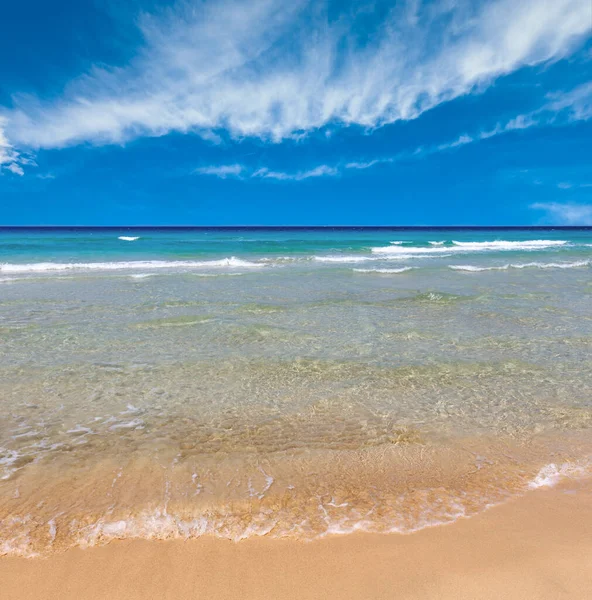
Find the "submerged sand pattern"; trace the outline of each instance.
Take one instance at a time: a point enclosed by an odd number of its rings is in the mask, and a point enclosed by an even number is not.
[[[559,380],[531,365],[512,362],[496,364],[456,364],[392,368],[372,367],[364,363],[301,360],[293,362],[219,362],[152,367],[133,365],[72,366],[59,372],[45,368],[3,370],[2,394],[13,398],[14,413],[1,427],[6,446],[0,450],[0,552],[30,556],[78,545],[92,545],[126,537],[169,538],[211,535],[239,540],[256,534],[307,539],[354,531],[408,532],[472,515],[495,503],[528,491],[540,470],[553,463],[581,465],[581,476],[588,475],[588,464],[581,459],[592,454],[585,432],[592,421],[592,410],[583,405],[564,406],[532,390],[533,376],[558,387]],[[589,388],[572,388],[568,377],[561,382],[573,400]]]
[[[43,274],[3,286],[0,301],[0,553],[35,555],[122,538],[181,538],[211,535],[238,540],[255,535],[309,539],[350,531],[407,532],[469,516],[495,504],[566,477],[588,476],[592,419],[592,330],[586,269],[517,269],[465,272],[434,268],[434,258],[405,274],[358,274],[341,261],[279,261],[232,278],[160,269],[148,278],[143,271]]]
[[[568,462],[591,450],[576,436],[569,441],[553,439],[518,445],[499,439],[464,440],[455,446],[423,443],[416,432],[396,429],[390,442],[356,449],[312,449],[303,443],[302,448],[268,452],[246,451],[203,454],[195,442],[181,442],[176,453],[169,446],[151,454],[137,451],[121,456],[116,445],[81,460],[68,452],[50,462],[33,464],[14,477],[1,483],[0,522],[0,553],[32,556],[60,550],[76,545],[87,546],[125,538],[170,539],[211,535],[236,540],[262,535],[310,539],[357,530],[406,533],[469,516],[539,485],[551,485],[562,476],[588,476],[589,463]],[[574,466],[562,473],[539,463],[543,458]]]

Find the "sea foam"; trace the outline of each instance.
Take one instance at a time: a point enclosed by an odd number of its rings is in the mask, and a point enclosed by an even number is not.
[[[524,269],[528,268],[551,269],[564,269],[579,268],[591,265],[591,261],[583,260],[583,261],[556,263],[545,263],[537,262],[509,264],[497,266],[488,266],[488,267],[472,265],[448,265],[449,269],[460,271],[476,272],[489,271],[496,271],[512,269]]]
[[[143,270],[166,269],[219,268],[260,268],[266,265],[232,257],[220,260],[202,261],[167,261],[163,260],[141,261],[98,262],[88,263],[56,263],[52,262],[16,264],[6,263],[0,264],[0,273],[37,273],[63,271],[89,270],[98,271],[109,271],[134,269]]]
[[[17,468],[13,466],[20,457],[20,455],[17,451],[0,447],[0,480],[8,479]]]
[[[371,248],[372,253],[384,255],[404,255],[408,256],[415,255],[423,255],[438,254],[454,252],[455,248],[445,247],[436,247],[432,246],[428,247],[414,246],[406,246],[390,245],[392,246],[374,247]]]
[[[385,268],[366,269],[354,268],[353,270],[354,272],[365,273],[394,274],[397,274],[406,272],[414,269],[414,267],[402,267],[400,268],[391,269]]]
[[[544,240],[510,241],[499,240],[495,241],[475,242],[463,242],[453,241],[451,246],[444,246],[443,244],[430,242],[430,247],[414,246],[408,247],[394,245],[378,247],[372,247],[371,251],[376,254],[398,254],[423,255],[449,253],[463,253],[493,251],[520,251],[539,250],[563,246],[568,243],[563,240]]]
[[[358,256],[336,255],[329,255],[327,256],[314,256],[313,258],[316,262],[327,263],[356,263],[369,261],[374,259],[372,257]]]
[[[560,465],[553,463],[548,464],[541,468],[539,472],[532,481],[527,485],[531,489],[535,489],[549,487],[553,487],[563,479],[570,478],[582,478],[589,475],[590,463],[573,463],[567,462]]]
[[[452,241],[453,245],[462,248],[469,250],[478,250],[482,249],[487,250],[517,250],[540,249],[565,245],[567,242],[563,240],[537,240],[515,241],[495,240],[497,241],[473,242],[464,242]]]

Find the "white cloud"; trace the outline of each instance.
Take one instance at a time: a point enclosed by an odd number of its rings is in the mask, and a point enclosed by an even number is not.
[[[0,174],[4,168],[5,169],[17,175],[22,175],[25,173],[19,163],[25,162],[20,155],[9,142],[4,132],[3,127],[5,123],[4,119],[0,117]]]
[[[559,93],[551,95],[551,99],[545,107],[546,110],[553,112],[566,112],[569,121],[589,120],[592,116],[592,82],[587,82],[566,93]]]
[[[209,166],[196,168],[193,173],[216,176],[222,179],[225,179],[229,177],[240,177],[245,168],[241,165],[237,164],[231,165]]]
[[[212,175],[223,179],[234,177],[242,179],[246,178],[261,179],[284,181],[301,181],[312,178],[325,177],[333,177],[341,174],[340,168],[326,165],[320,165],[310,169],[291,172],[272,170],[266,167],[262,167],[254,170],[244,165],[236,164],[231,165],[210,166],[197,168],[192,172],[202,175]]]
[[[459,138],[451,142],[446,143],[438,145],[435,150],[441,151],[458,147],[475,142],[475,138],[466,134],[462,134]]]
[[[395,161],[395,157],[384,157],[382,158],[374,159],[367,161],[356,161],[345,164],[345,168],[347,169],[364,170],[375,166],[380,164],[391,163]]]
[[[523,67],[566,57],[591,30],[590,0],[490,0],[477,6],[473,0],[424,4],[416,0],[397,3],[366,45],[357,41],[355,15],[329,19],[325,3],[306,0],[223,0],[180,4],[174,10],[158,15],[143,15],[139,21],[145,44],[129,64],[120,68],[98,67],[70,82],[59,98],[46,101],[25,95],[15,95],[13,108],[4,111],[8,138],[14,147],[56,148],[87,142],[96,144],[119,143],[137,137],[191,131],[214,140],[221,130],[236,138],[251,136],[275,141],[298,136],[332,123],[372,128],[396,121],[412,119],[436,105],[487,86],[498,77]],[[588,110],[584,104],[575,114]]]
[[[580,109],[588,99],[588,94],[592,99],[592,85],[585,84],[568,92],[552,94],[554,100],[529,114],[519,115],[490,129],[470,134],[464,133],[454,140],[431,146],[419,146],[412,150],[403,151],[395,155],[340,163],[333,166],[325,164],[303,171],[291,172],[276,171],[265,167],[250,171],[248,167],[240,165],[206,167],[194,170],[198,173],[216,175],[223,178],[229,174],[237,176],[248,173],[248,178],[259,178],[286,181],[301,181],[312,177],[331,176],[339,176],[346,170],[365,170],[379,165],[390,164],[414,158],[420,158],[447,151],[511,132],[555,124],[563,111],[567,117],[568,122],[579,119],[583,113]],[[563,190],[574,188],[592,187],[589,183],[574,184],[570,182],[559,182],[556,187]],[[550,110],[550,105],[557,106],[562,105],[558,112]],[[542,184],[540,180],[534,184]]]
[[[507,133],[537,127],[552,125],[562,117],[564,121],[571,122],[592,118],[592,83],[586,83],[566,92],[557,92],[550,95],[552,99],[536,110],[530,113],[516,116],[505,123],[498,123],[494,128],[471,134],[461,134],[457,139],[434,146],[418,147],[413,151],[405,151],[393,156],[382,157],[363,161],[355,161],[345,164],[345,169],[367,169],[382,164],[395,162],[412,157],[423,157],[474,143]],[[559,189],[569,189],[573,187],[592,187],[591,183],[575,185],[568,182],[558,183]]]
[[[592,187],[592,183],[582,182],[563,181],[556,184],[556,187],[563,190],[590,188]]]
[[[12,162],[5,167],[6,169],[14,174],[21,176],[24,175],[24,171],[22,167],[18,164],[14,162]]]
[[[592,205],[569,203],[561,203],[552,202],[548,203],[535,203],[529,207],[534,210],[543,211],[546,213],[546,221],[553,224],[568,225],[588,225],[592,224]]]
[[[251,177],[255,178],[272,179],[287,181],[300,181],[308,179],[329,176],[336,176],[340,174],[339,168],[326,165],[320,165],[309,170],[295,172],[293,173],[269,170],[268,168],[261,168],[252,173]]]

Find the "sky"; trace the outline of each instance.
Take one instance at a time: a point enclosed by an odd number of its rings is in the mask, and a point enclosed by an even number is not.
[[[4,5],[0,22],[0,225],[592,225],[592,0],[332,0],[187,0],[176,2],[133,0],[22,0]]]

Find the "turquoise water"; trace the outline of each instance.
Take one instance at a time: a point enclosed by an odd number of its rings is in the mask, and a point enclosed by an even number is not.
[[[592,418],[592,230],[126,230],[90,231],[0,231],[0,552],[26,555],[129,537],[166,538],[211,534],[238,540],[251,535],[315,537],[358,530],[407,532],[470,515],[505,498],[588,472]]]
[[[297,263],[310,262],[316,259],[343,260],[343,264],[354,264],[358,261],[394,266],[394,261],[404,262],[405,266],[445,266],[455,261],[438,260],[435,265],[426,259],[476,258],[485,264],[502,265],[508,262],[532,261],[542,258],[573,260],[589,260],[592,241],[592,229],[550,230],[375,230],[365,229],[281,230],[123,230],[114,230],[46,230],[8,230],[0,232],[0,260],[2,273],[22,272],[9,266],[42,263],[56,263],[73,268],[78,263],[112,263],[109,268],[134,268],[133,261],[166,261],[205,262],[235,257],[248,261],[285,264],[287,258]],[[479,244],[498,242],[494,247],[464,248],[454,242]],[[387,248],[394,243],[400,244],[403,251],[392,254]],[[550,242],[529,247],[528,242]],[[40,266],[30,272],[44,272]],[[153,267],[166,268],[161,264]]]

